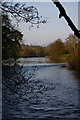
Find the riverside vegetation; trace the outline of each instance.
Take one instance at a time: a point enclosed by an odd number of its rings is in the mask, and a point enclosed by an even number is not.
[[[45,23],[46,21],[40,19],[38,12],[36,8],[32,6],[30,7],[26,7],[25,5],[21,5],[20,3],[13,4],[5,2],[3,2],[2,5],[1,9],[2,9],[2,42],[2,60],[4,65],[4,63],[11,64],[9,63],[14,62],[16,65],[16,60],[20,57],[44,57],[42,56],[48,57],[51,61],[52,62],[68,62],[71,68],[76,70],[80,71],[80,53],[79,55],[80,47],[80,40],[78,36],[78,39],[75,35],[71,34],[66,38],[65,42],[61,42],[63,41],[60,39],[56,40],[52,43],[50,44],[46,47],[39,46],[27,45],[21,44],[21,43],[23,39],[23,34],[17,29],[13,26],[9,17],[8,13],[9,13],[14,17],[12,18],[16,18],[17,22],[18,22],[23,19],[23,20],[27,22],[34,23],[31,21],[36,21],[37,18],[37,23],[35,24],[41,23]],[[23,17],[21,17],[22,11],[24,11]],[[28,16],[25,16],[26,11],[28,12]],[[34,16],[33,17],[33,12],[36,15]],[[13,58],[13,60],[11,59],[9,58]],[[58,3],[59,5],[61,4],[59,3]],[[15,12],[13,12],[14,10]],[[31,16],[32,14],[32,18]],[[16,11],[15,10],[16,8]],[[15,14],[17,15],[14,15]]]
[[[55,42],[53,39],[54,42],[45,47],[41,46],[29,45],[22,44],[21,42],[23,38],[23,37],[22,33],[18,30],[17,30],[12,26],[11,22],[8,17],[8,15],[3,14],[2,19],[2,38],[3,36],[2,45],[2,50],[3,54],[2,55],[3,65],[5,62],[10,63],[12,61],[12,62],[16,63],[16,60],[21,57],[46,57],[50,59],[52,63],[53,62],[60,63],[64,62],[68,62],[70,67],[70,68],[74,69],[78,71],[80,71],[80,53],[79,55],[80,47],[80,42],[79,37],[78,39],[75,35],[71,34],[66,38],[65,42],[64,42],[60,39],[55,40]],[[10,61],[10,58],[14,58],[13,59],[13,62],[12,59]]]
[[[66,42],[62,42],[62,40],[60,39],[55,40],[54,42],[45,47],[40,46],[28,45],[21,44],[20,47],[21,45],[21,51],[19,51],[19,57],[44,57],[49,58],[51,62],[60,63],[64,62],[68,62],[70,67],[71,68],[79,71],[80,69],[80,53],[79,55],[80,48],[80,44],[79,40],[75,35],[71,34],[70,34],[65,41]]]

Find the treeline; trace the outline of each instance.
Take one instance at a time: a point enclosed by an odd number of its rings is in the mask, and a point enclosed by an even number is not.
[[[48,57],[51,61],[52,62],[67,62],[69,63],[71,68],[73,69],[80,70],[80,39],[78,39],[75,35],[71,34],[66,38],[65,42],[64,42],[60,39],[55,40],[54,42],[50,44],[46,47],[39,46],[27,45],[21,44],[22,39],[23,41],[23,36],[21,32],[17,29],[16,29],[13,27],[9,18],[8,15],[4,14],[2,16],[2,61],[3,65],[5,63],[10,64],[11,62],[16,64],[17,59],[20,57]]]
[[[21,49],[19,53],[19,57],[45,57],[46,56],[45,51],[45,47],[40,46],[30,45],[21,44],[21,46],[20,44]]]
[[[80,71],[80,39],[78,39],[75,35],[71,34],[66,38],[65,42],[61,42],[63,41],[60,39],[59,39],[52,43],[48,46],[47,47],[46,51],[47,50],[48,57],[47,55],[47,57],[51,59],[52,62],[68,62],[70,67],[70,68]]]
[[[60,63],[64,62],[68,62],[71,68],[73,69],[80,70],[80,41],[75,35],[71,34],[66,38],[65,42],[64,42],[60,39],[58,39],[52,43],[50,44],[46,47],[39,46],[27,45],[21,44],[21,49],[19,53],[19,57],[46,57],[50,59],[52,61],[50,62]]]

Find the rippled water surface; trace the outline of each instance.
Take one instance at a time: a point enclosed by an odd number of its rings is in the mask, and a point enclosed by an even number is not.
[[[3,71],[3,81],[5,84],[3,84],[3,118],[80,118],[80,103],[79,99],[80,87],[80,79],[74,74],[77,74],[73,71],[71,71],[66,68],[61,68],[61,64],[55,64],[49,63],[49,61],[44,58],[26,58],[24,59],[20,59],[21,62],[20,65],[23,64],[23,66],[21,69],[18,66],[17,71],[20,69],[21,74],[18,73],[18,76],[16,77],[17,73],[15,76],[9,76],[10,71],[9,73],[8,71],[15,70],[16,72],[15,68],[10,68],[6,71],[8,72]],[[18,81],[17,80],[21,82],[21,80],[24,77],[19,76],[20,74],[23,76],[24,76],[25,80],[23,83],[19,84],[18,82],[15,84],[14,80]],[[5,80],[9,81],[7,80],[10,79],[9,83],[8,81],[8,86],[6,86],[6,82]],[[4,77],[4,75],[8,76],[10,78],[8,78]],[[29,78],[31,75],[32,73],[32,77],[30,78]]]

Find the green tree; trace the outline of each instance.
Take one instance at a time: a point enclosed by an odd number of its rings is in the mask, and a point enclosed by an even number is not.
[[[7,14],[3,14],[2,17],[2,54],[3,52],[2,56],[2,60],[4,61],[9,59],[10,58],[14,58],[14,59],[16,63],[16,59],[19,57],[20,43],[22,40],[22,39],[23,36],[21,32],[13,28],[13,25],[12,27],[11,23],[10,19],[9,19]]]

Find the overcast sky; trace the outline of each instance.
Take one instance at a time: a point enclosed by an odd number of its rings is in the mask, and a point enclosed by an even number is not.
[[[33,5],[34,6],[38,9],[40,16],[44,16],[42,17],[45,18],[47,17],[49,22],[45,24],[41,24],[38,29],[36,25],[32,28],[29,31],[29,26],[31,25],[27,23],[27,24],[23,22],[23,23],[20,24],[19,28],[22,32],[24,36],[24,43],[27,44],[32,45],[30,44],[35,45],[47,45],[51,43],[57,39],[60,38],[64,41],[68,35],[72,33],[72,32],[64,18],[59,19],[59,12],[55,5],[51,2],[25,2],[27,6]],[[62,4],[66,10],[68,15],[69,15],[72,20],[77,27],[78,25],[78,3],[76,2],[62,2]],[[20,0],[16,0],[16,1],[20,1],[21,2]],[[26,0],[22,0],[24,1]],[[74,1],[76,0],[72,0]]]

